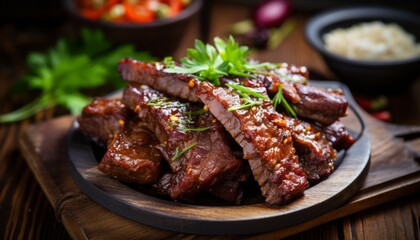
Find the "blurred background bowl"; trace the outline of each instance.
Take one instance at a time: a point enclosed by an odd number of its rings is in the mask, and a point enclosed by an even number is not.
[[[347,7],[323,12],[308,20],[305,30],[305,35],[310,45],[320,53],[328,66],[337,77],[351,87],[363,91],[386,91],[406,87],[420,74],[420,55],[410,59],[398,60],[379,61],[369,60],[363,60],[351,59],[337,55],[327,50],[324,43],[323,35],[338,28],[348,28],[356,24],[365,22],[380,21],[384,23],[396,23],[402,27],[405,31],[416,37],[416,43],[420,42],[420,16],[404,11],[381,7]]]
[[[149,23],[118,23],[107,21],[89,19],[81,15],[75,0],[64,0],[64,6],[69,15],[74,18],[81,27],[87,27],[95,29],[99,29],[103,31],[109,40],[115,44],[134,44],[137,50],[142,51],[146,51],[157,57],[163,57],[171,55],[175,52],[185,34],[190,22],[194,19],[197,18],[203,6],[204,0],[192,0],[190,4],[177,15],[171,18],[159,19]]]

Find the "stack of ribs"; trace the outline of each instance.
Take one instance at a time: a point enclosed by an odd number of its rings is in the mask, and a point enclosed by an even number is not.
[[[97,167],[104,173],[121,181],[152,185],[157,192],[168,196],[177,201],[192,201],[198,193],[208,193],[234,204],[240,204],[244,194],[246,183],[254,180],[258,183],[262,197],[268,205],[279,205],[287,203],[303,195],[305,189],[325,179],[333,172],[337,151],[349,148],[355,140],[338,119],[346,115],[348,104],[341,90],[323,89],[301,81],[309,78],[306,68],[283,64],[277,69],[249,77],[224,76],[220,78],[220,85],[215,85],[207,81],[202,81],[190,75],[166,73],[164,63],[146,63],[127,58],[120,61],[118,69],[122,79],[128,82],[120,100],[96,99],[84,109],[82,114],[78,119],[81,131],[97,143],[107,145],[107,151]],[[228,85],[239,84],[253,89],[267,98],[257,100],[262,103],[248,108],[232,110],[236,106],[243,104],[242,96]],[[277,92],[281,84],[284,97],[296,112],[299,118],[289,117],[279,105],[276,110],[271,99]]]

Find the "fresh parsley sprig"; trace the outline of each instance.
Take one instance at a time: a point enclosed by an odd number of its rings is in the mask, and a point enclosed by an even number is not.
[[[221,57],[217,52],[215,48],[209,44],[205,44],[199,40],[195,40],[195,49],[187,49],[187,57],[181,59],[181,66],[174,66],[164,69],[165,72],[172,73],[191,74],[196,76],[197,78],[211,82],[216,85],[220,85],[219,77],[223,75],[227,75],[226,70],[226,63],[224,63]]]
[[[120,59],[128,56],[145,61],[155,60],[149,54],[142,52],[136,52],[132,45],[124,45],[114,48],[106,38],[102,32],[86,29],[82,29],[80,37],[76,42],[66,38],[62,38],[58,40],[55,46],[51,48],[45,53],[34,52],[29,54],[27,58],[27,73],[18,80],[14,89],[22,92],[30,90],[36,90],[40,91],[40,96],[32,102],[22,108],[6,114],[0,115],[0,123],[19,121],[29,117],[40,111],[59,105],[65,107],[73,114],[79,114],[83,108],[91,99],[84,91],[90,89],[95,89],[107,85],[116,88],[122,87],[124,83],[120,79],[115,67]]]
[[[201,80],[208,81],[216,85],[220,85],[219,78],[222,76],[233,75],[237,76],[252,77],[252,73],[258,72],[257,69],[262,68],[272,67],[272,65],[267,63],[255,64],[247,59],[250,53],[249,48],[245,46],[239,46],[231,35],[227,42],[218,37],[214,38],[215,46],[209,44],[205,44],[199,40],[195,40],[195,49],[187,49],[187,57],[181,58],[181,66],[175,66],[170,63],[164,71],[169,73],[192,74]]]

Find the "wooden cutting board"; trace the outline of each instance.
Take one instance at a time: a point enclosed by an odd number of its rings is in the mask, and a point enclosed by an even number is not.
[[[155,239],[168,238],[181,238],[189,235],[158,229],[129,220],[111,212],[91,200],[79,190],[69,173],[67,154],[67,132],[74,118],[66,116],[46,122],[30,126],[23,132],[20,141],[21,150],[34,174],[55,210],[58,220],[62,221],[71,236],[76,239],[87,239],[98,238],[102,239],[131,238],[151,238]],[[257,235],[237,236],[207,236],[206,239],[253,239],[282,238],[348,215],[420,190],[420,127],[414,126],[400,126],[382,123],[364,114],[370,131],[372,146],[371,165],[367,176],[361,188],[351,200],[334,210],[312,220],[284,229]]]

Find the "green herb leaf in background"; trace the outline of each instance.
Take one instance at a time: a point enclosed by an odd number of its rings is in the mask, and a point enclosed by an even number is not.
[[[82,92],[86,89],[94,89],[106,85],[108,85],[116,89],[125,86],[116,69],[118,62],[125,57],[130,57],[144,61],[153,61],[154,59],[148,54],[144,52],[137,52],[132,45],[124,45],[114,48],[106,38],[102,32],[86,29],[82,29],[80,39],[75,41],[64,38],[58,40],[55,46],[50,49],[45,53],[34,52],[29,54],[27,58],[27,66],[28,70],[26,74],[20,78],[16,85],[24,91],[31,90],[40,90],[40,96],[32,102],[22,108],[6,114],[0,115],[0,122],[10,122],[22,120],[31,116],[37,112],[43,110],[59,105],[65,107],[73,114],[79,114],[84,106],[90,102],[91,98]]]

